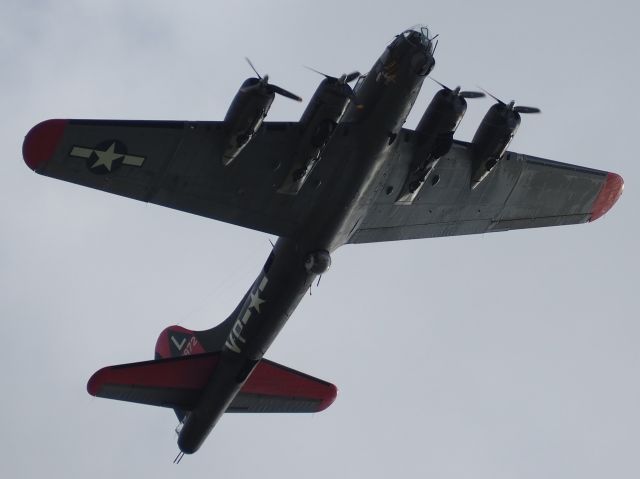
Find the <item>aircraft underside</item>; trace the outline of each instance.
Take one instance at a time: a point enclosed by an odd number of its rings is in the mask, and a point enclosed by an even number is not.
[[[467,100],[485,95],[442,85],[414,131],[402,128],[425,79],[434,67],[435,39],[425,27],[404,31],[387,47],[366,76],[355,72],[337,77],[325,76],[299,122],[264,122],[276,94],[298,101],[298,96],[275,85],[258,73],[243,83],[223,122],[96,120],[49,120],[35,126],[26,136],[22,151],[27,165],[41,174],[280,236],[258,276],[229,318],[208,331],[192,331],[175,325],[165,329],[157,340],[155,360],[102,368],[87,383],[90,395],[171,408],[180,419],[178,444],[182,453],[195,453],[224,412],[317,412],[325,409],[336,399],[336,386],[262,358],[313,282],[330,267],[332,251],[344,244],[437,237],[589,222],[601,217],[614,205],[623,190],[622,178],[615,174],[507,151],[524,115],[540,110],[498,100],[489,110],[469,144],[453,138],[467,108]]]

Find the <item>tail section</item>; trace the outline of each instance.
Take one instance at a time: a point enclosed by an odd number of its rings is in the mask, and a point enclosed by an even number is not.
[[[206,351],[203,344],[198,339],[198,335],[206,332],[195,332],[179,326],[175,325],[166,328],[162,331],[157,340],[155,348],[155,359],[165,359],[204,353],[211,351]]]
[[[156,360],[165,360],[185,358],[195,355],[201,357],[207,353],[211,353],[206,371],[205,378],[199,380],[204,384],[215,366],[220,351],[228,334],[228,320],[211,329],[202,331],[193,331],[177,325],[169,326],[161,332],[156,342],[155,355]],[[204,386],[178,393],[187,402],[175,400],[167,401],[167,393],[156,393],[158,398],[165,398],[163,404],[173,408],[178,419],[182,421],[188,411],[192,409],[192,405],[186,398],[198,397]],[[176,370],[174,374],[193,376],[193,371],[196,367],[195,363],[190,363],[189,368]],[[153,365],[152,370],[161,367]],[[110,397],[114,399],[120,398]]]
[[[89,394],[100,397],[157,406],[173,408],[179,416],[184,415],[182,411],[190,411],[195,407],[199,398],[209,379],[215,370],[219,361],[219,353],[210,353],[156,360],[106,367],[94,373],[88,382],[87,387]]]
[[[232,326],[245,299],[243,299],[229,317],[224,321],[218,325],[210,329],[201,331],[193,331],[177,325],[170,326],[164,329],[160,334],[157,340],[155,348],[155,359],[165,359],[221,351]]]
[[[171,408],[183,412],[191,411],[197,404],[205,388],[219,365],[220,353],[206,353],[106,367],[98,371],[92,376],[87,385],[88,392],[94,396]],[[257,365],[226,411],[250,413],[318,412],[323,410],[333,403],[337,394],[337,388],[332,384],[267,360],[263,359]]]

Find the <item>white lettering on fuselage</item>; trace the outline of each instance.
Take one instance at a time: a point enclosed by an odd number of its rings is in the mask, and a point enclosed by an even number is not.
[[[254,315],[261,313],[260,306],[267,301],[260,298],[260,294],[264,289],[268,283],[268,279],[265,275],[256,290],[249,293],[249,299],[250,303],[242,316],[237,318],[225,343],[225,347],[237,353],[242,352],[241,344],[246,342],[245,338],[242,335],[243,328]]]

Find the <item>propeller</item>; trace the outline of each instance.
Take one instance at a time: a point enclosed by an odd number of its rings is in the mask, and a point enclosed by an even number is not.
[[[504,106],[509,110],[519,113],[528,114],[537,113],[541,113],[540,109],[536,107],[524,106],[519,105],[515,106],[515,101],[511,101],[507,104],[503,101],[492,94],[486,90],[480,87],[485,93],[495,100],[500,104]]]
[[[342,74],[339,78],[331,76],[315,69],[307,66],[304,67],[314,72],[323,76],[328,79],[330,79],[342,84],[346,84],[351,82],[361,76],[360,72],[356,71],[346,74]]]
[[[314,72],[323,76],[327,79],[331,80],[341,85],[346,85],[361,76],[360,72],[356,71],[346,74],[342,74],[339,78],[331,76],[315,69],[307,66],[304,67]],[[345,90],[348,90],[348,97],[355,103],[358,108],[362,108],[362,105],[357,104],[357,98],[352,88],[350,86]]]
[[[276,85],[270,84],[268,82],[269,77],[268,74],[263,77],[260,75],[248,57],[245,57],[245,59],[251,68],[257,76],[258,80],[262,86],[266,88],[268,92],[271,92],[299,102],[301,102],[302,98]]]
[[[475,98],[480,98],[485,97],[485,93],[474,91],[461,91],[461,87],[459,86],[452,90],[452,89],[437,80],[432,77],[430,77],[433,81],[439,85],[444,89],[452,93],[457,96],[470,99]]]

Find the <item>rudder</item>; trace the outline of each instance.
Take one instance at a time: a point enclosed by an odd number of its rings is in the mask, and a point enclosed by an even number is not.
[[[155,351],[155,359],[165,359],[196,354],[200,354],[208,352],[203,345],[198,339],[198,332],[192,331],[177,325],[173,325],[166,328],[161,332],[156,342]]]

